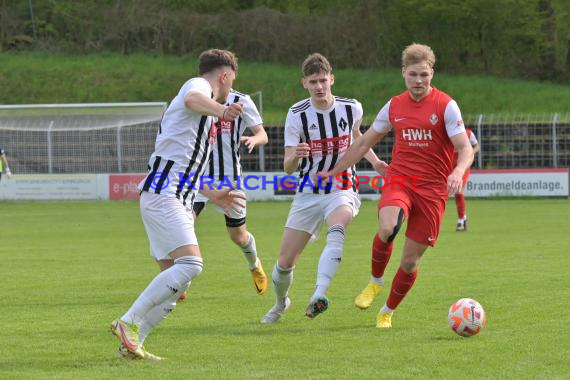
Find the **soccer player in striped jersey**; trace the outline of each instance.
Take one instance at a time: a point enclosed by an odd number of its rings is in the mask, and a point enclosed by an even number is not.
[[[466,134],[459,108],[451,97],[431,85],[434,72],[435,55],[429,45],[411,44],[402,53],[402,73],[407,90],[401,94],[393,97],[383,106],[371,126],[362,137],[357,140],[332,171],[320,174],[326,176],[341,173],[356,162],[389,132],[394,129],[395,141],[392,160],[386,171],[387,182],[378,205],[379,228],[373,239],[372,250],[372,275],[368,285],[355,300],[355,305],[361,309],[367,309],[382,289],[384,272],[392,254],[393,242],[406,217],[408,220],[405,241],[399,268],[391,284],[391,289],[386,302],[377,315],[376,324],[377,328],[391,328],[394,311],[412,287],[416,279],[420,262],[428,247],[435,245],[447,198],[460,190],[464,173],[473,161],[473,151]],[[457,163],[453,165],[454,149],[458,154]]]
[[[177,301],[193,279],[201,273],[203,264],[194,229],[192,206],[199,184],[198,180],[205,170],[208,155],[216,137],[215,124],[216,117],[232,121],[243,111],[240,103],[224,104],[237,73],[237,59],[232,52],[224,50],[212,49],[201,53],[198,62],[199,77],[188,80],[170,104],[163,117],[155,143],[155,150],[149,159],[149,173],[139,186],[141,192],[140,205],[141,215],[150,243],[150,251],[161,271],[138,297],[126,313],[111,323],[111,331],[120,339],[121,345],[119,353],[125,357],[158,360],[162,359],[146,351],[142,345],[149,332],[173,310]],[[205,194],[223,209],[240,209],[240,203],[245,197],[240,193],[225,189],[221,190],[204,190]]]
[[[324,221],[328,227],[325,246],[320,256],[317,273],[316,286],[305,312],[306,317],[312,319],[327,309],[329,302],[326,293],[341,261],[343,252],[346,227],[358,212],[360,201],[355,187],[334,180],[326,186],[315,181],[317,171],[330,170],[347,150],[354,139],[361,135],[359,129],[363,114],[362,106],[357,100],[337,97],[330,92],[335,80],[330,63],[323,55],[315,53],[308,56],[303,63],[302,68],[303,73],[302,84],[311,97],[297,103],[290,108],[286,120],[284,170],[289,174],[300,168],[298,189],[292,204],[283,235],[278,260],[273,270],[272,279],[276,296],[275,304],[262,319],[260,323],[273,323],[278,321],[290,305],[288,292],[292,282],[295,265],[301,253],[308,242],[317,239]],[[371,149],[365,156],[377,170],[385,165]],[[348,170],[349,175],[356,174],[353,167]]]
[[[217,132],[217,141],[212,147],[205,175],[208,180],[208,184],[202,183],[203,187],[211,186],[215,189],[231,185],[235,189],[241,177],[240,146],[243,143],[250,154],[256,146],[267,144],[268,140],[259,111],[250,97],[232,89],[225,102],[228,106],[234,103],[240,103],[244,106],[242,113],[234,120],[218,119],[216,126]],[[237,212],[226,212],[224,216],[228,233],[231,239],[242,251],[247,261],[257,293],[261,295],[267,291],[268,280],[258,257],[254,235],[247,230],[246,221],[246,208],[244,203],[244,208]],[[208,198],[199,193],[194,203],[194,210],[196,217],[202,212],[208,200]],[[242,136],[247,128],[252,132],[253,136]]]
[[[458,221],[456,227],[456,231],[467,231],[467,224],[466,203],[464,193],[465,188],[468,182],[470,174],[470,168],[466,170],[466,171],[462,179],[462,186],[460,191],[455,194],[455,200],[457,211],[458,217]],[[466,128],[466,132],[470,143],[473,149],[474,154],[480,151],[480,147],[478,141],[475,135],[470,128]],[[454,155],[454,164],[457,160],[457,152]]]

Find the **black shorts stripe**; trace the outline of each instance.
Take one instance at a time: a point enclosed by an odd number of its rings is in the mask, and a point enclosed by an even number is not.
[[[149,191],[153,180],[155,175],[157,172],[160,165],[161,160],[161,156],[156,156],[153,164],[152,171],[148,174],[142,189],[142,191]]]
[[[167,162],[160,176],[160,178],[155,187],[155,192],[156,194],[160,194],[163,188],[165,180],[168,178],[169,174],[170,171],[175,162],[171,160],[167,160]]]

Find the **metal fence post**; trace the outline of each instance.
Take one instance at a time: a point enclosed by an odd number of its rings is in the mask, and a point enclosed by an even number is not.
[[[480,149],[478,153],[478,167],[479,169],[483,169],[483,157],[482,130],[482,126],[483,114],[479,114],[477,121],[477,134],[479,146]]]
[[[48,172],[49,174],[53,174],[53,170],[52,151],[52,133],[51,133],[54,122],[55,121],[51,120],[47,132],[47,138],[48,158]]]
[[[557,152],[557,135],[556,124],[558,120],[559,114],[555,112],[552,118],[552,145],[553,165],[556,169],[558,167]]]
[[[123,122],[121,119],[117,128],[117,134],[116,138],[117,144],[117,158],[118,172],[122,174],[122,160],[121,141],[121,126]]]

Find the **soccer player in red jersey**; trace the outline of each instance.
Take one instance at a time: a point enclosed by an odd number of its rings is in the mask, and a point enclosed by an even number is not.
[[[457,211],[458,217],[458,221],[456,227],[456,231],[467,231],[467,223],[466,204],[465,200],[464,191],[469,179],[470,173],[470,169],[467,169],[463,177],[462,182],[462,189],[455,194],[455,200]],[[474,154],[480,151],[480,147],[478,141],[475,135],[471,129],[467,128],[466,131],[469,141],[473,149]],[[457,160],[457,153],[454,156],[454,167]]]
[[[336,176],[359,160],[372,146],[380,141],[393,128],[395,136],[392,160],[386,170],[387,183],[382,193],[378,206],[379,229],[373,238],[372,259],[372,276],[369,284],[355,300],[356,306],[362,309],[368,308],[382,289],[384,272],[392,253],[393,242],[404,220],[408,219],[405,241],[399,268],[393,280],[388,299],[378,314],[376,327],[389,329],[394,311],[412,287],[416,279],[421,258],[429,246],[435,246],[447,198],[458,192],[462,186],[462,177],[473,161],[473,151],[466,134],[458,106],[451,97],[431,85],[434,72],[435,55],[429,46],[413,43],[402,52],[402,73],[407,90],[400,95],[392,97],[380,111],[365,134],[358,138],[332,170],[320,173],[322,177]],[[453,166],[454,150],[458,155],[457,164]]]

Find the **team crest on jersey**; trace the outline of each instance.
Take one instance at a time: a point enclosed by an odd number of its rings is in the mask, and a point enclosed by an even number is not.
[[[341,118],[341,119],[338,124],[339,127],[344,131],[345,131],[347,126],[348,126],[348,123],[343,119],[345,118]]]
[[[431,124],[434,125],[438,122],[438,118],[436,114],[435,113],[431,115],[429,121],[430,119]]]

